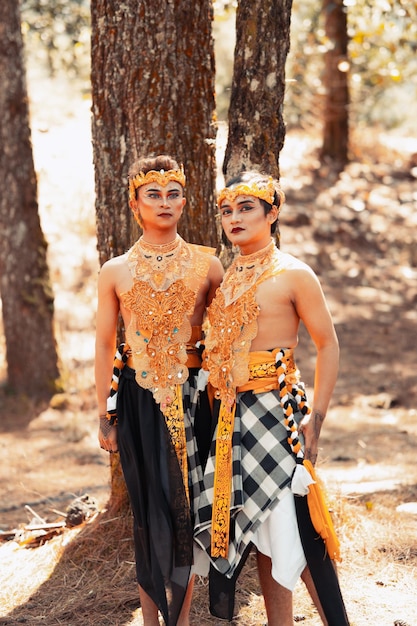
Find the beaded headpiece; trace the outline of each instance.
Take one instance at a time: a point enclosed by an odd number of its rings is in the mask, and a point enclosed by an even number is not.
[[[259,182],[245,183],[241,183],[231,188],[225,188],[219,192],[217,203],[219,207],[224,200],[231,202],[235,200],[237,196],[242,195],[254,196],[267,202],[268,204],[273,205],[275,193],[280,197],[281,205],[285,198],[285,197],[283,192],[275,187],[272,177],[269,177],[268,181],[265,186],[260,186]],[[261,184],[263,185],[263,180]]]
[[[136,190],[145,184],[153,182],[165,186],[171,181],[177,182],[183,187],[185,187],[186,178],[184,172],[182,164],[179,170],[174,170],[151,170],[146,173],[140,172],[136,175],[129,178],[129,200],[136,200]]]

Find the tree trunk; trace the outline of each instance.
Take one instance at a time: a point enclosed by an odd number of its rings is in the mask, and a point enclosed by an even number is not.
[[[215,219],[215,128],[213,121],[215,108],[214,91],[214,48],[212,36],[212,3],[208,0],[190,1],[186,0],[162,1],[128,0],[118,3],[108,0],[92,0],[92,50],[93,148],[95,171],[97,233],[100,263],[125,252],[140,235],[128,204],[127,175],[130,164],[140,156],[169,154],[184,164],[187,180],[187,204],[178,231],[187,241],[217,246],[217,233]],[[123,506],[124,483],[118,464],[113,459],[111,506],[116,509]]]
[[[255,3],[251,0],[239,0],[236,17],[236,41],[234,57],[234,70],[230,105],[228,118],[229,124],[229,133],[222,173],[228,178],[245,169],[257,169],[279,178],[279,154],[284,144],[285,126],[283,119],[283,105],[285,90],[285,64],[290,44],[290,27],[292,0],[259,0]]]
[[[20,25],[19,3],[15,0],[3,0],[0,4],[0,73],[2,80],[0,99],[1,134],[0,141],[0,177],[2,189],[0,195],[0,281],[6,348],[8,383],[15,392],[39,398],[49,397],[55,392],[59,375],[57,351],[53,328],[53,298],[47,263],[47,245],[41,229],[37,201],[37,182],[34,168],[29,121],[28,102],[23,55],[23,44]]]
[[[348,144],[349,140],[348,111],[349,99],[348,76],[348,55],[347,10],[342,0],[324,0],[322,9],[325,19],[325,29],[326,37],[329,43],[325,58],[325,64],[324,83],[326,95],[325,100],[323,142],[320,155],[322,161],[329,161],[341,168],[348,162]]]
[[[215,166],[214,85],[214,51],[211,28],[212,9],[210,0],[178,0],[174,2],[134,0],[118,3],[108,0],[92,0],[92,62],[93,140],[96,183],[96,199],[98,242],[100,262],[124,252],[137,237],[138,233],[127,202],[127,172],[131,162],[141,156],[169,153],[183,163],[187,177],[187,206],[178,231],[189,241],[216,246],[217,238],[214,211]]]

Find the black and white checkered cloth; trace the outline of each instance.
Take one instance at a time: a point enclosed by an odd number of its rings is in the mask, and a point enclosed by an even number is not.
[[[278,390],[257,394],[249,391],[238,394],[233,437],[233,469],[229,550],[227,559],[221,558],[211,559],[216,569],[228,576],[232,575],[255,532],[267,518],[276,504],[290,489],[291,478],[295,467],[295,458],[287,441],[288,433],[284,423],[284,415],[280,402]],[[200,498],[196,521],[194,540],[210,557],[212,507],[214,488],[215,455],[215,436],[214,438],[204,477],[204,486]],[[302,421],[301,413],[295,413],[296,422]]]
[[[194,520],[198,506],[200,495],[202,488],[202,473],[201,464],[197,447],[194,428],[195,417],[198,409],[199,395],[197,388],[197,375],[190,374],[188,380],[183,384],[182,388],[184,419],[187,447],[188,473],[191,515]]]

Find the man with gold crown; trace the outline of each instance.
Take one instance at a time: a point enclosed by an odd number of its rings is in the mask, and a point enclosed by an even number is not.
[[[197,377],[201,362],[201,327],[206,308],[211,301],[223,275],[221,263],[213,254],[214,250],[186,243],[177,233],[177,225],[186,202],[184,195],[185,177],[182,167],[170,156],[160,155],[136,161],[129,171],[129,204],[144,233],[126,254],[108,260],[101,268],[98,284],[95,373],[99,413],[99,439],[101,447],[110,452],[118,452],[133,512],[136,568],[144,626],[159,626],[159,610],[167,626],[188,626],[193,578],[193,516],[201,475],[201,461],[196,438],[203,445],[204,434],[196,437],[197,422],[210,426],[210,409],[204,393],[197,390]],[[127,340],[117,357],[118,368],[113,371],[117,321],[120,312],[123,320]],[[112,391],[107,393],[113,376]]]
[[[277,181],[256,172],[242,172],[218,195],[218,206],[224,233],[231,243],[239,248],[239,253],[226,272],[221,285],[208,310],[205,346],[204,373],[214,390],[217,426],[206,468],[195,528],[197,571],[202,574],[210,562],[210,610],[214,615],[231,620],[233,616],[235,582],[251,546],[256,547],[258,570],[269,626],[293,626],[292,592],[299,577],[307,574],[305,581],[319,609],[323,622],[329,626],[347,626],[348,622],[332,559],[339,559],[339,545],[326,507],[310,507],[310,496],[302,497],[313,490],[319,435],[337,378],[339,352],[337,336],[319,281],[309,266],[277,248],[273,239],[284,195]],[[313,401],[310,409],[294,358],[300,321],[304,322],[317,350]]]

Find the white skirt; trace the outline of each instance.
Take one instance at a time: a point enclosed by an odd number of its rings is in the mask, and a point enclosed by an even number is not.
[[[290,492],[281,499],[271,512],[266,521],[262,523],[253,536],[252,541],[259,551],[270,558],[272,562],[272,576],[277,583],[292,591],[307,564],[299,535],[293,494]]]

